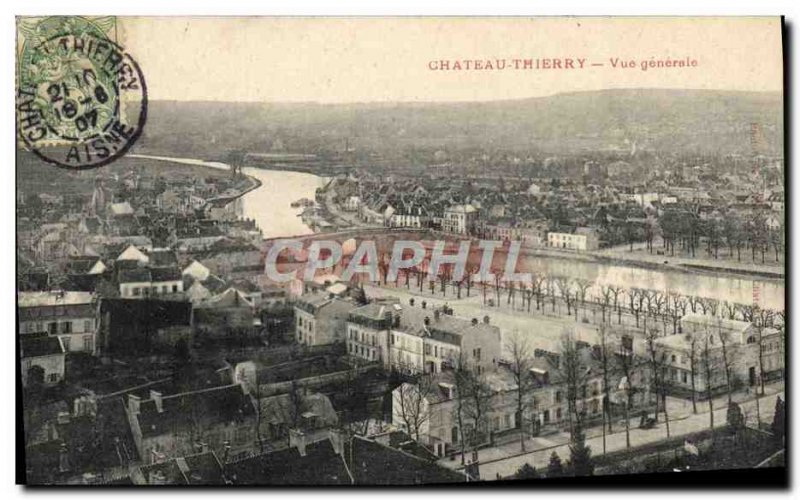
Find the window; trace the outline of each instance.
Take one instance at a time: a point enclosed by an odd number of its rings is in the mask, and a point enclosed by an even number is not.
[[[60,324],[61,328],[61,333],[67,334],[72,333],[72,322],[70,321],[65,321]]]
[[[84,336],[83,339],[83,347],[84,351],[88,352],[92,352],[94,350],[93,347],[93,337],[91,336]]]
[[[51,336],[52,335],[56,334],[58,331],[58,323],[56,322],[51,322],[49,323],[48,324],[48,332]]]
[[[561,408],[557,408],[556,411],[556,420],[561,420],[562,416],[562,410]]]
[[[168,287],[167,285],[163,285],[162,288],[162,292],[163,294],[167,294],[168,292]]]
[[[298,324],[301,328],[303,325],[303,319],[302,317],[298,317]]]
[[[676,358],[677,359],[675,354],[672,354],[671,357],[671,362],[674,363],[676,362]]]
[[[59,375],[56,373],[50,373],[52,374],[48,375],[48,381],[52,383],[58,382],[59,378]]]
[[[132,290],[133,296],[140,296],[140,291],[139,287],[133,287]]]
[[[175,283],[172,287],[172,291],[173,293],[177,293],[178,291],[178,285],[176,284]]]
[[[92,325],[93,321],[91,320],[85,320],[84,323],[84,331],[87,332],[91,331],[92,329]]]
[[[71,339],[68,337],[63,337],[61,340],[65,351],[69,351],[70,341]]]
[[[555,399],[556,403],[561,403],[562,401],[562,392],[560,391],[556,391],[555,395]]]

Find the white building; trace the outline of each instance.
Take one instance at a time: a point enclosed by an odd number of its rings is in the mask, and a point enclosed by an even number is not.
[[[137,267],[129,269],[124,269],[119,272],[119,290],[121,298],[147,298],[180,294],[184,293],[184,283],[181,275],[177,270],[169,268],[156,268],[150,269]]]
[[[439,311],[401,305],[387,300],[383,302],[374,302],[353,310],[349,316],[347,324],[348,354],[369,361],[380,361],[386,368],[410,372],[438,373],[459,363],[468,363],[480,372],[490,370],[496,366],[501,354],[501,334],[498,327],[474,320],[470,321],[443,314]]]
[[[51,386],[63,381],[65,373],[65,347],[59,337],[41,336],[28,336],[22,338],[20,346],[21,366],[21,373],[22,383],[24,387],[37,383],[46,386]]]
[[[304,296],[295,303],[295,339],[298,344],[310,346],[326,345],[344,341],[344,332],[348,314],[356,305],[351,301],[330,296],[327,292],[318,292]]]
[[[359,207],[361,203],[361,198],[358,196],[351,196],[347,198],[343,208],[347,211],[351,211],[353,212],[358,211]]]
[[[471,234],[478,216],[478,210],[473,206],[469,204],[457,205],[445,209],[442,224],[442,231],[459,234]]]
[[[59,338],[66,352],[80,352],[95,353],[97,324],[97,302],[95,294],[90,292],[60,291],[49,291],[47,292],[20,292],[18,296],[19,332],[22,337],[43,335]]]
[[[548,238],[548,247],[554,248],[580,251],[593,250],[597,249],[599,245],[598,239],[595,232],[587,228],[578,228],[575,233],[569,233],[549,232],[547,236]]]

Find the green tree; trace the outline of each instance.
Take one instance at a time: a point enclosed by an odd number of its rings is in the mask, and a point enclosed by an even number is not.
[[[744,428],[745,424],[743,412],[738,404],[734,402],[729,404],[727,411],[727,417],[726,417],[728,429],[731,434],[738,434],[738,432]]]
[[[564,471],[562,461],[558,454],[554,450],[550,457],[547,469],[547,477],[559,477],[563,476]]]
[[[514,475],[512,479],[536,479],[540,478],[540,475],[536,468],[527,463],[526,463],[520,467]]]
[[[785,431],[785,403],[779,396],[776,401],[774,420],[771,425],[771,430],[777,442],[783,439]]]
[[[591,449],[585,442],[585,435],[580,420],[575,426],[573,442],[570,445],[570,459],[569,464],[572,474],[576,476],[592,476],[594,471],[594,466],[592,462]]]

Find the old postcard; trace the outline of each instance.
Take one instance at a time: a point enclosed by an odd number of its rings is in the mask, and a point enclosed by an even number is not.
[[[675,484],[674,473],[700,481],[734,469],[727,484],[754,480],[765,486],[785,481],[786,285],[783,23],[778,17],[322,18],[228,17],[73,17],[16,18],[16,187],[17,365],[22,483],[37,485],[291,485],[573,484],[615,478]]]

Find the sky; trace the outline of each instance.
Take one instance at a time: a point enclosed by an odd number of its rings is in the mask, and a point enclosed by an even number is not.
[[[270,102],[309,102],[480,101],[536,97],[565,92],[620,88],[671,88],[780,91],[783,85],[780,18],[603,18],[319,18],[129,17],[118,19],[118,40],[139,63],[147,81],[150,99]],[[451,65],[463,60],[506,60],[505,70],[431,70],[445,60]],[[514,69],[514,59],[550,60],[559,59],[561,69]],[[697,66],[641,69],[641,61],[668,59],[697,60]],[[637,64],[631,68],[611,67],[612,58]],[[564,69],[568,57],[576,69]],[[577,69],[581,58],[585,69]]]

